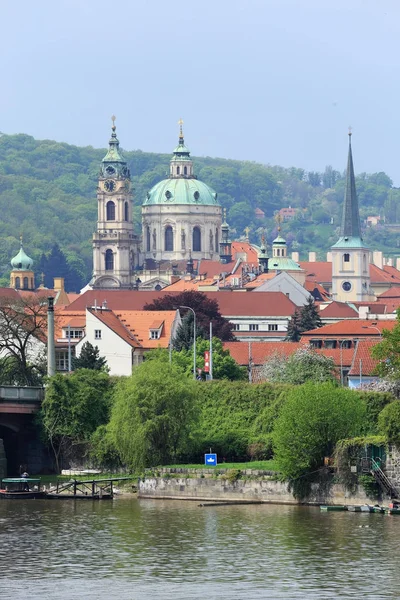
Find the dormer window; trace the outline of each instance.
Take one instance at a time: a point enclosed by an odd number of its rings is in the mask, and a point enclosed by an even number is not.
[[[154,321],[149,328],[149,339],[154,339],[152,340],[160,339],[162,332],[164,324],[164,321],[158,320],[160,321]]]
[[[153,330],[151,330],[150,333],[150,338],[153,339],[159,339],[160,335],[159,337],[159,331]]]

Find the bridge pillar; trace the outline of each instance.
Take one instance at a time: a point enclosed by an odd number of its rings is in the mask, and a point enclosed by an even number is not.
[[[7,475],[7,462],[5,453],[4,448],[3,441],[4,440],[0,439],[0,479],[5,478]]]

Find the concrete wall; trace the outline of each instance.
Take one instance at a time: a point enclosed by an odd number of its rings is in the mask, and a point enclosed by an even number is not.
[[[394,446],[390,446],[387,455],[386,459],[385,472],[387,476],[396,488],[400,490],[400,450]]]
[[[7,462],[6,458],[2,439],[0,439],[0,479],[1,479],[7,476]]]
[[[222,478],[195,478],[179,477],[173,478],[149,477],[139,481],[138,496],[144,498],[179,499],[202,501],[227,501],[256,502],[286,504],[300,504],[288,489],[288,484],[268,479],[248,480],[240,479],[232,483]],[[313,483],[311,495],[300,503],[305,504],[362,504],[370,502],[361,487],[353,496],[341,484],[334,484],[327,489]]]

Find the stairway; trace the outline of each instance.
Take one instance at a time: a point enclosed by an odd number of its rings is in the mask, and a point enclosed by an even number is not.
[[[374,477],[376,481],[380,486],[383,489],[389,494],[391,498],[399,498],[399,493],[395,486],[394,486],[390,480],[382,470],[379,465],[373,458],[369,459],[370,465],[370,472]]]

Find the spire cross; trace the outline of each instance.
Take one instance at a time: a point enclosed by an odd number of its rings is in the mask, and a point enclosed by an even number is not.
[[[111,119],[113,124],[112,126],[112,130],[115,131],[116,127],[115,125],[116,117],[115,115],[112,115]]]
[[[247,239],[249,236],[249,234],[251,230],[248,226],[244,229],[244,231]]]
[[[184,122],[181,117],[178,122],[178,124],[180,127],[180,137],[183,138],[183,124]]]
[[[265,235],[265,231],[264,229],[261,236],[261,240],[262,246],[265,246],[265,239],[266,241]]]
[[[281,228],[282,217],[280,213],[278,213],[275,218],[276,221],[278,226],[278,232],[280,232]]]

